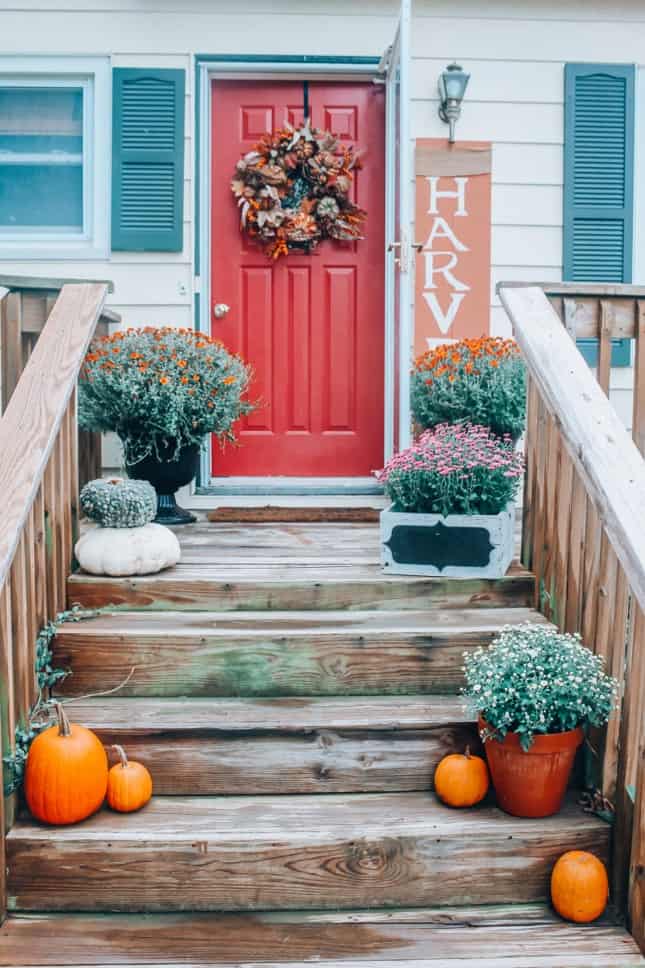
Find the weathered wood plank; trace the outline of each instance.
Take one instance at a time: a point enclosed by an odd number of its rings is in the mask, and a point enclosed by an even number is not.
[[[515,623],[545,621],[539,613],[529,608],[436,611],[254,612],[217,613],[167,612],[157,615],[147,612],[119,612],[63,626],[54,643],[55,664],[74,672],[60,687],[64,695],[80,695],[113,689],[130,677],[118,696],[299,696],[454,693],[463,685],[463,653],[489,643],[502,626]]]
[[[133,759],[144,763],[152,774],[157,795],[334,793],[430,790],[436,765],[447,753],[480,749],[475,722],[459,698],[376,697],[367,699],[353,697],[344,699],[206,700],[95,699],[75,702],[67,708],[75,720],[93,729],[107,747],[119,742]]]
[[[605,395],[609,393],[612,346],[612,335],[615,325],[614,320],[615,316],[613,303],[603,298],[600,302],[599,337],[597,380]]]
[[[533,538],[535,523],[536,458],[537,444],[538,401],[536,388],[529,375],[527,379],[527,424],[525,448],[525,466],[523,504],[521,550],[520,560],[527,569],[532,569],[534,543]]]
[[[16,387],[23,368],[22,331],[22,297],[20,293],[10,292],[2,302],[0,319],[1,323],[0,342],[2,350],[2,410],[5,411]]]
[[[628,904],[629,918],[632,933],[643,951],[645,951],[645,726],[641,720],[640,752],[635,793],[634,810],[635,821],[632,840]]]
[[[526,606],[532,604],[534,580],[532,575],[516,564],[503,579],[494,580],[388,577],[376,565],[352,566],[349,562],[344,569],[336,565],[308,570],[298,565],[271,568],[270,577],[263,565],[213,568],[180,565],[154,576],[125,579],[96,578],[79,573],[70,576],[67,585],[68,602],[77,602],[88,608],[103,606],[128,609],[243,610],[334,609],[416,609],[429,607],[456,608]]]
[[[491,806],[465,812],[442,807],[431,794],[405,794],[254,797],[154,798],[144,810],[125,819],[103,810],[80,826],[52,829],[26,821],[16,824],[7,837],[10,908],[101,911],[239,910],[372,907],[461,903],[467,894],[471,904],[546,900],[552,863],[566,849],[589,849],[606,861],[610,827],[569,802],[558,815],[536,823],[509,817]]]
[[[566,924],[544,905],[488,906],[407,910],[333,912],[317,916],[302,911],[271,914],[215,914],[159,915],[143,919],[136,915],[12,915],[0,934],[0,967],[5,968],[19,964],[47,966],[160,965],[192,965],[227,966],[280,964],[293,966],[320,962],[327,968],[331,959],[344,965],[405,965],[409,964],[447,966],[509,965],[513,968],[600,968],[643,964],[634,943],[625,930],[604,921],[589,927]]]

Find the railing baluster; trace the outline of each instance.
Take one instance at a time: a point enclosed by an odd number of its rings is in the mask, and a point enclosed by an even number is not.
[[[35,667],[36,649],[36,640],[40,626],[39,622],[36,586],[36,570],[35,565],[37,553],[33,509],[33,505],[29,513],[23,534],[23,541],[25,564],[25,606],[27,614],[27,641],[26,656],[28,692],[28,708],[32,706],[36,697]]]
[[[569,529],[567,598],[566,602],[564,627],[567,632],[575,632],[579,630],[582,605],[583,581],[583,547],[586,524],[586,491],[578,473],[574,468]]]
[[[635,306],[636,318],[635,327],[634,378],[632,433],[635,442],[641,453],[645,455],[645,300],[635,300]]]
[[[645,738],[642,730],[640,748],[638,776],[635,794],[634,816],[641,819],[633,828],[629,885],[629,918],[632,932],[641,949],[645,951],[645,823],[643,819],[645,815]]]
[[[2,325],[2,331],[0,335],[0,341],[2,345],[2,408],[4,412],[10,398],[14,391],[23,368],[22,343],[22,293],[12,292],[3,300]]]
[[[547,414],[546,425],[544,491],[544,519],[542,601],[543,599],[544,614],[553,621],[557,621],[557,602],[555,598],[556,584],[555,580],[556,554],[556,531],[555,524],[556,520],[558,481],[553,472],[553,467],[559,463],[559,437],[554,419],[551,414]]]
[[[557,506],[555,526],[555,546],[556,574],[555,597],[557,608],[557,622],[559,629],[564,630],[566,614],[569,552],[569,539],[573,478],[573,464],[560,436],[559,441],[559,460],[557,466]]]
[[[14,722],[24,727],[31,698],[29,666],[29,646],[30,626],[27,607],[27,559],[23,532],[14,556],[11,568],[11,635],[13,658],[13,677],[15,686],[14,697]]]
[[[621,635],[621,626],[623,638],[627,603],[617,586],[618,570],[617,558],[604,531],[601,538],[598,578],[598,590],[595,632],[595,652],[604,658],[606,671],[611,671],[612,659],[617,654],[616,637]],[[609,723],[606,732],[602,765],[601,788],[604,796],[613,802],[615,795],[618,751],[619,715],[617,714]],[[619,629],[617,633],[617,605],[623,608],[623,617],[618,619]]]
[[[599,308],[599,339],[598,358],[597,379],[604,392],[609,396],[612,346],[611,338],[613,319],[613,310],[611,304],[606,300],[601,300]]]
[[[625,907],[629,889],[630,853],[635,819],[640,826],[645,819],[634,814],[634,801],[638,760],[643,731],[642,687],[645,674],[645,619],[639,606],[632,600],[632,611],[623,672],[625,685],[622,700],[616,797],[616,822],[614,843],[613,887],[614,899],[621,908]]]
[[[1,751],[3,757],[10,754],[14,747],[15,699],[15,679],[13,673],[11,582],[10,577],[0,589],[0,732],[2,740]],[[4,844],[4,832],[12,823],[12,813],[10,801],[5,800],[3,824],[0,828],[0,839]],[[3,866],[0,870],[0,895],[4,889]],[[0,907],[0,919],[4,909]]]
[[[529,376],[527,383],[527,425],[525,451],[526,465],[524,483],[523,507],[522,542],[521,557],[522,563],[528,568],[532,567],[532,561],[534,542],[536,483],[536,434],[538,415],[538,398],[536,389]]]

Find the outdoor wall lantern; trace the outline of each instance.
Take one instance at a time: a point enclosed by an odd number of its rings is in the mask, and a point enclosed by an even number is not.
[[[442,121],[449,124],[449,143],[455,143],[455,125],[461,114],[461,105],[470,77],[457,63],[453,61],[440,75],[438,84],[440,100],[439,115]]]

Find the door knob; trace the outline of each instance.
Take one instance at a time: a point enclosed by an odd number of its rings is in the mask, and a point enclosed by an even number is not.
[[[213,313],[215,318],[220,319],[226,316],[230,310],[230,306],[224,303],[216,303],[213,309]]]

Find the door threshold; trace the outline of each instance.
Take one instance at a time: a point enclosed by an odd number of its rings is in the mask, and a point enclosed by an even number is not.
[[[211,479],[208,485],[198,486],[195,490],[195,496],[213,496],[222,497],[247,496],[251,497],[290,496],[333,496],[366,495],[378,496],[383,494],[383,487],[372,477],[331,478],[261,477],[229,477]]]

